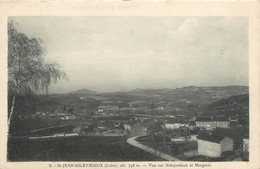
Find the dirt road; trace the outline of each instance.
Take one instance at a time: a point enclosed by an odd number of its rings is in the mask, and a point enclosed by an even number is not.
[[[137,141],[136,142],[136,138],[140,137],[141,136],[137,136],[135,137],[131,137],[127,139],[127,143],[133,146],[141,149],[149,153],[154,154],[155,154],[160,157],[168,161],[181,161],[181,160],[175,157],[168,154],[162,153],[164,152],[161,152],[152,148],[142,144]]]

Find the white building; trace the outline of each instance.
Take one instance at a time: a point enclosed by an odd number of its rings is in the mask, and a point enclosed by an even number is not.
[[[198,146],[198,155],[201,155],[215,158],[220,157],[221,157],[221,154],[226,151],[233,151],[233,140],[230,138],[226,137],[222,137],[210,135],[205,135],[207,134],[199,136],[198,137],[198,142],[197,140]]]
[[[182,127],[187,127],[188,125],[189,124],[177,123],[166,123],[165,126],[166,129],[176,129]]]
[[[248,139],[243,139],[243,157],[245,160],[249,160],[249,139],[247,138]]]

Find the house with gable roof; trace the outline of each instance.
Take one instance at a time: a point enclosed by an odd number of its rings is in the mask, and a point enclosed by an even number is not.
[[[209,157],[216,158],[221,157],[221,154],[224,152],[229,151],[233,151],[233,141],[232,139],[228,137],[222,136],[210,135],[205,133],[203,134],[198,135],[198,142],[197,140],[198,146],[198,155],[201,155]]]

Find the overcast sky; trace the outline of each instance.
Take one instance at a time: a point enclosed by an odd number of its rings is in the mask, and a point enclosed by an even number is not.
[[[43,39],[47,51],[46,60],[52,62],[58,62],[62,67],[69,77],[69,82],[65,81],[60,81],[54,85],[50,86],[50,93],[64,93],[84,88],[99,91],[119,91],[137,88],[173,88],[192,85],[203,86],[244,85],[248,85],[248,19],[245,17],[134,17],[111,17],[91,16],[89,17],[12,17],[12,19],[18,23],[17,28],[22,33]]]

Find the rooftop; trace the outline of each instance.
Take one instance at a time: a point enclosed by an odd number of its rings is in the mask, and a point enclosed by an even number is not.
[[[228,118],[224,117],[220,117],[206,116],[200,116],[196,117],[196,120],[195,121],[203,122],[212,121],[229,121]]]
[[[211,134],[211,135],[204,133],[200,134],[199,134],[197,138],[203,140],[217,143],[221,143],[219,142],[225,138],[225,136],[220,136]]]

